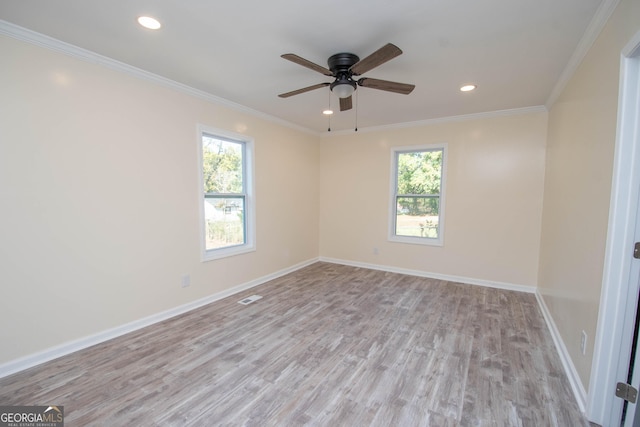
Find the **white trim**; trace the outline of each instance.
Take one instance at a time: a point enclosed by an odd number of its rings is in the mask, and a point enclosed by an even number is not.
[[[622,401],[614,397],[615,382],[626,379],[633,334],[625,330],[625,325],[633,323],[638,295],[629,287],[632,260],[630,254],[633,243],[640,184],[640,149],[637,145],[640,112],[637,107],[640,102],[640,85],[637,80],[640,75],[640,31],[634,35],[621,52],[617,131],[615,146],[614,165],[602,287],[599,314],[589,389],[588,417],[592,421],[605,426],[619,424],[622,410]]]
[[[13,24],[0,19],[0,34],[78,59],[90,63],[99,65],[165,87],[169,88],[193,97],[243,113],[318,137],[319,133],[276,117],[247,107],[164,77],[102,55]]]
[[[410,244],[416,244],[430,246],[443,246],[444,242],[446,193],[446,182],[448,154],[447,147],[447,143],[439,143],[435,144],[391,147],[390,193],[389,206],[388,231],[388,240],[392,242]],[[396,202],[397,179],[398,153],[418,152],[416,151],[442,151],[441,178],[440,184],[438,222],[438,238],[433,238],[405,236],[400,236],[396,234],[397,207]]]
[[[535,286],[519,285],[473,278],[449,275],[395,267],[384,265],[380,265],[347,260],[324,257],[320,257],[318,261],[389,272],[448,281],[453,282],[528,293],[535,294],[537,301],[552,338],[575,397],[581,411],[585,413],[585,405],[587,394],[581,382],[577,372],[559,332],[542,297]]]
[[[554,321],[552,316],[545,302],[543,297],[537,289],[535,294],[544,319],[551,335],[560,359],[579,407],[582,412],[585,413],[587,394],[574,364]]]
[[[103,66],[183,93],[240,112],[311,135],[324,137],[351,134],[354,130],[349,130],[326,132],[317,132],[279,118],[244,106],[206,92],[99,54],[16,25],[0,19],[0,34],[87,62]],[[359,128],[359,133],[393,129],[409,128],[443,123],[456,122],[486,118],[543,112],[548,111],[544,105],[469,114],[387,125]]]
[[[182,314],[265,283],[272,280],[301,269],[318,261],[317,257],[264,276],[197,300],[184,304],[150,316],[85,337],[62,344],[0,365],[0,378],[4,377],[49,361],[104,342]]]
[[[364,128],[358,128],[358,133],[372,132],[428,126],[446,123],[452,123],[491,118],[504,117],[518,115],[548,112],[547,108],[544,105],[540,106],[535,106],[476,113],[462,115],[452,116],[408,122],[386,125],[368,127]],[[319,135],[323,137],[328,137],[352,134],[355,130],[349,129],[348,130],[324,132]]]
[[[555,103],[572,77],[604,27],[606,23],[617,6],[620,0],[603,0],[583,35],[569,61],[551,92],[545,104],[548,110]]]
[[[245,135],[207,126],[202,124],[197,124],[198,133],[197,140],[198,168],[199,224],[201,258],[202,262],[210,261],[256,251],[255,179],[254,144],[253,138]],[[246,234],[245,243],[234,246],[216,249],[206,249],[206,240],[205,211],[203,193],[204,188],[203,175],[203,144],[202,140],[204,133],[214,138],[218,137],[243,144],[243,176],[245,191],[245,211],[244,225]]]
[[[401,274],[434,279],[479,286],[529,293],[535,293],[537,289],[533,286],[521,285],[480,279],[429,272],[425,271],[401,268],[387,265],[374,264],[348,260],[320,256],[319,261],[350,266]]]

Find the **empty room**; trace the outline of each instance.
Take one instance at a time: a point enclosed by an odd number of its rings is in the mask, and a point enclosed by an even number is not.
[[[640,242],[640,2],[636,0],[488,1],[305,2],[290,0],[230,2],[156,0],[152,1],[0,0],[0,280],[0,426],[42,422],[60,426],[629,426],[640,425],[640,364],[636,370]]]

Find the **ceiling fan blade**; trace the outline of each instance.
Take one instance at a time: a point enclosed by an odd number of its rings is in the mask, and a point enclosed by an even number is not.
[[[350,96],[346,98],[341,98],[339,99],[340,103],[340,111],[344,111],[349,110],[352,108],[352,96]]]
[[[330,83],[322,83],[310,86],[296,90],[278,95],[279,97],[284,98],[285,98],[303,93],[317,89],[325,87],[330,85]]]
[[[350,69],[353,75],[360,75],[402,54],[402,50],[396,46],[390,43],[389,43],[384,46],[365,58],[353,65]]]
[[[289,53],[281,55],[281,57],[288,60],[305,67],[320,73],[327,76],[333,76],[333,73],[328,69],[305,59],[299,56],[294,54]]]
[[[415,87],[415,85],[395,82],[370,78],[362,78],[358,80],[358,85],[364,87],[376,89],[386,91],[407,95],[411,93]]]

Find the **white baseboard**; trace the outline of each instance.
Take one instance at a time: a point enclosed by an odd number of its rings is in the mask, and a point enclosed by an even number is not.
[[[89,336],[65,343],[0,365],[0,379],[12,374],[52,360],[109,340],[171,318],[262,284],[300,269],[319,261],[416,276],[522,292],[534,293],[551,334],[562,363],[580,408],[584,413],[586,405],[586,393],[567,350],[547,307],[541,295],[537,292],[535,287],[482,280],[458,276],[445,275],[415,270],[323,257],[308,260],[251,281],[212,295],[126,324]]]
[[[530,293],[536,293],[536,287],[523,285],[512,284],[501,282],[491,281],[480,279],[434,273],[417,270],[407,269],[384,265],[373,264],[332,258],[324,257],[320,257],[320,262],[326,262],[370,269],[422,277],[474,285]]]
[[[563,366],[580,409],[584,414],[585,412],[587,395],[575,367],[550,313],[542,297],[539,293],[536,287],[489,281],[464,277],[447,275],[373,264],[324,257],[320,257],[319,261],[390,272],[437,279],[455,282],[523,292],[535,294],[538,303],[553,340]]]
[[[195,309],[270,281],[305,267],[318,261],[317,257],[231,288],[191,302],[141,319],[85,337],[62,344],[0,365],[0,379],[12,374],[72,353],[157,323]]]
[[[567,349],[547,306],[541,294],[537,291],[535,295],[544,318],[550,332],[566,374],[580,409],[584,413],[586,413],[586,409],[587,393],[583,386],[579,376]]]

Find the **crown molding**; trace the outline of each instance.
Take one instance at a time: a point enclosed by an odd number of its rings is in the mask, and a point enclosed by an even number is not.
[[[358,133],[374,132],[399,129],[420,127],[446,123],[469,121],[474,120],[501,117],[526,114],[539,113],[548,111],[544,105],[535,106],[476,113],[423,120],[417,121],[386,125],[363,128],[358,128]],[[323,137],[328,137],[352,134],[356,132],[352,129],[338,131],[324,132],[320,135]]]
[[[319,133],[306,128],[228,100],[161,76],[85,49],[19,26],[0,19],[0,34],[87,62],[98,65],[174,90],[199,99],[243,113],[318,137]]]
[[[577,46],[567,65],[556,83],[547,100],[545,105],[549,110],[557,100],[574,74],[588,52],[599,35],[620,1],[621,0],[603,0]]]
[[[95,64],[145,80],[164,87],[169,88],[199,99],[243,113],[311,135],[325,137],[344,135],[355,133],[351,129],[329,132],[318,132],[242,105],[175,81],[116,60],[2,20],[0,20],[0,34],[84,61]],[[360,128],[358,132],[371,132],[416,127],[486,118],[547,111],[555,102],[593,44],[616,7],[620,0],[603,0],[564,70],[544,106],[536,106],[430,119],[364,128]]]

